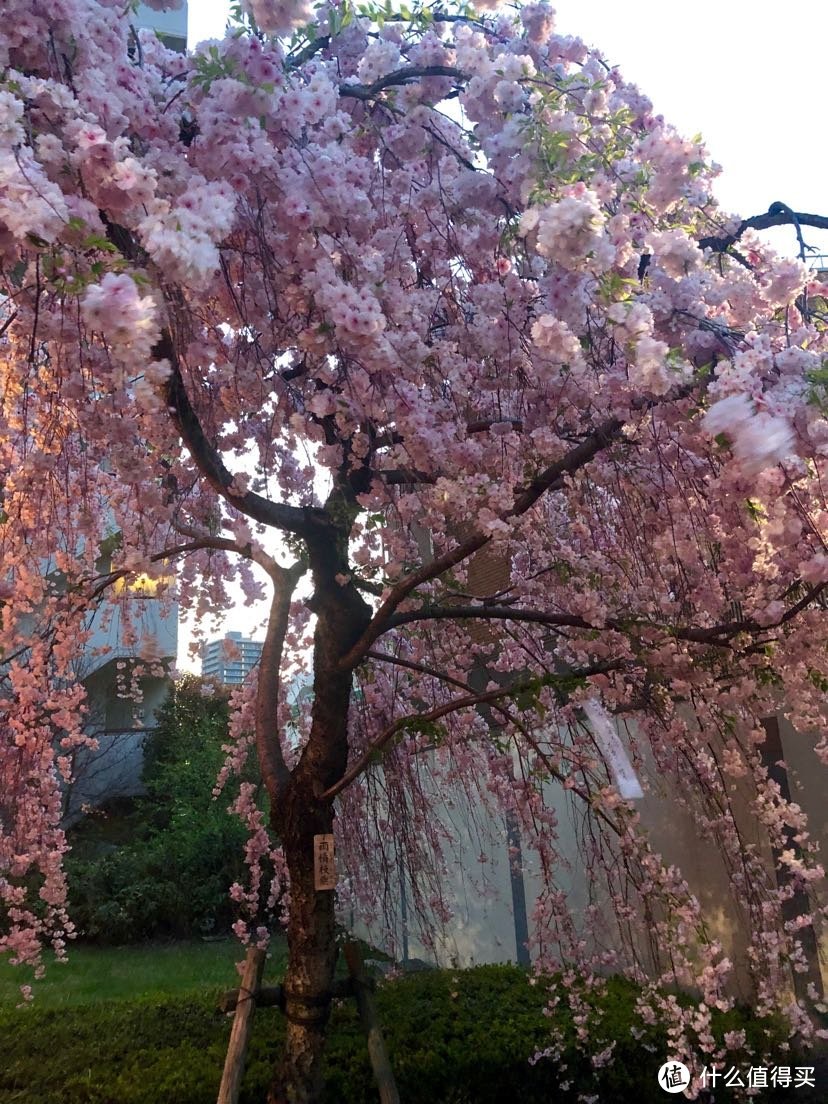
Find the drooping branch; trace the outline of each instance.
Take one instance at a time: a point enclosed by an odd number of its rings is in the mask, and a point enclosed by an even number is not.
[[[323,800],[331,800],[357,778],[382,750],[398,735],[406,729],[432,723],[444,717],[466,708],[472,708],[506,696],[515,692],[514,687],[507,690],[500,689],[482,694],[471,694],[452,700],[421,714],[401,718],[383,730],[336,783],[330,787],[321,795]]]
[[[422,621],[483,619],[488,620],[506,620],[537,623],[551,627],[574,628],[591,630],[597,627],[578,615],[548,612],[540,610],[522,609],[517,607],[489,605],[478,605],[441,607],[437,606],[429,606],[396,614],[391,617],[387,626],[389,630]],[[620,623],[607,621],[604,627],[609,629],[620,628]],[[628,632],[631,624],[625,621],[625,628]]]
[[[493,426],[506,423],[511,424],[513,431],[521,433],[524,425],[522,418],[491,418],[475,419],[465,425],[465,432],[469,434],[475,434],[489,431]],[[394,447],[403,443],[403,437],[398,433],[390,431],[375,435],[373,443],[375,450]],[[288,378],[287,373],[283,373],[283,378]]]
[[[276,503],[254,492],[235,490],[233,475],[227,468],[217,448],[208,438],[186,390],[177,349],[169,326],[165,326],[152,352],[156,359],[166,361],[171,369],[164,388],[168,411],[195,464],[212,488],[237,510],[263,524],[302,536],[324,524],[325,516],[322,511]],[[124,258],[132,264],[146,265],[146,253],[129,230],[113,221],[102,210],[101,215],[109,239]],[[171,305],[176,299],[176,291],[168,289],[165,297]]]
[[[389,630],[422,621],[484,619],[534,623],[554,628],[571,628],[587,630],[605,629],[629,635],[637,630],[651,630],[659,627],[648,621],[637,619],[608,619],[601,625],[593,624],[579,615],[521,608],[508,605],[477,605],[440,607],[435,606],[393,614],[386,625]],[[764,634],[789,622],[810,605],[815,603],[828,586],[823,583],[812,588],[793,606],[774,622],[763,624],[752,618],[723,623],[703,628],[688,626],[663,626],[663,631],[668,635],[683,641],[729,647],[734,637],[744,634],[752,636]]]
[[[550,777],[563,784],[566,780],[563,774],[549,758],[543,750],[530,728],[519,720],[503,701],[488,702],[488,708],[502,715],[507,723],[515,728],[523,737],[543,764]],[[371,650],[368,654],[369,658],[399,666],[418,674],[423,674],[469,693],[474,692],[469,684],[424,664],[387,653]],[[590,804],[589,793],[573,782],[570,776],[568,788],[586,804]],[[594,813],[606,822],[616,833],[621,832],[619,827],[601,808],[595,808]],[[600,673],[608,673],[613,668],[617,669],[622,666],[621,662],[604,665]]]
[[[353,84],[343,84],[339,86],[340,96],[369,101],[387,88],[404,86],[414,80],[432,77],[452,77],[459,83],[469,79],[457,67],[442,65],[431,66],[407,66],[379,78],[369,85]]]
[[[272,803],[280,800],[289,782],[290,773],[284,759],[279,735],[278,706],[281,681],[281,665],[285,638],[289,622],[290,606],[294,588],[306,569],[303,563],[297,563],[288,568],[280,568],[274,577],[274,590],[265,638],[259,663],[259,672],[255,712],[255,732],[257,752],[263,779]]]
[[[241,545],[231,539],[206,535],[194,535],[194,539],[187,543],[170,547],[151,555],[147,560],[151,563],[162,563],[176,557],[203,550],[217,550],[239,555],[259,565],[273,578],[275,573],[285,570],[261,550],[254,548],[251,544]],[[89,594],[90,599],[94,599],[101,595],[109,586],[135,573],[134,568],[121,568],[107,573],[96,578],[96,586]]]
[[[346,771],[339,780],[322,794],[322,800],[331,800],[357,778],[384,748],[398,735],[406,729],[416,729],[462,710],[498,702],[529,690],[536,690],[542,686],[584,679],[594,675],[607,673],[620,665],[619,661],[600,663],[561,674],[551,674],[516,681],[510,685],[481,693],[468,693],[462,697],[453,699],[423,713],[409,715],[399,719],[384,729]]]
[[[818,601],[828,588],[828,583],[820,583],[806,591],[805,595],[791,607],[776,621],[766,624],[762,624],[752,618],[723,624],[706,628],[693,628],[689,627],[676,631],[675,635],[685,640],[702,643],[719,643],[745,633],[752,635],[769,632],[786,624],[792,620],[805,609]]]
[[[368,652],[366,657],[406,669],[419,674],[423,674],[441,681],[467,692],[472,692],[472,688],[468,683],[453,677],[430,666],[389,653],[381,652],[373,649]]]
[[[521,734],[543,765],[549,776],[562,784],[566,783],[569,790],[591,808],[596,816],[607,824],[615,834],[620,834],[623,829],[601,807],[595,807],[591,800],[589,792],[573,781],[572,777],[566,778],[563,773],[550,759],[529,727],[521,722],[501,699],[487,703],[487,707],[503,716],[504,720]],[[368,654],[368,658],[398,666],[418,674],[423,674],[444,682],[468,693],[473,693],[472,688],[469,684],[424,664],[387,653],[371,650]],[[604,664],[601,671],[594,671],[590,673],[607,673],[613,668],[620,668],[622,663]]]

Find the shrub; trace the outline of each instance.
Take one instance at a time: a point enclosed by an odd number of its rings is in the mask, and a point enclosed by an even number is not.
[[[245,828],[227,812],[228,795],[214,801],[212,791],[224,754],[221,747],[227,740],[228,708],[226,695],[220,691],[204,694],[202,681],[190,676],[177,683],[159,714],[158,727],[146,746],[144,773],[146,796],[136,800],[127,816],[116,817],[108,826],[109,837],[119,840],[117,845],[101,843],[101,827],[98,816],[81,823],[71,834],[73,850],[67,862],[71,914],[83,938],[100,942],[121,943],[160,937],[184,938],[212,931],[228,931],[235,914],[227,890],[242,875]]]
[[[514,967],[490,966],[464,971],[436,971],[409,976],[380,986],[376,1003],[404,1104],[547,1104],[551,1100],[575,1103],[579,1093],[595,1093],[603,1104],[632,1101],[659,1104],[665,1096],[656,1081],[657,1069],[667,1055],[664,1037],[654,1028],[637,1041],[631,1035],[636,988],[621,979],[611,979],[605,1003],[608,1025],[617,1041],[615,1064],[595,1075],[573,1048],[574,1029],[565,1012],[554,1014],[568,1041],[565,1074],[552,1059],[529,1065],[529,1056],[550,1042],[550,1020],[543,1014],[547,985],[529,986],[526,974]],[[113,1003],[52,1012],[32,1007],[0,1015],[5,1060],[0,1071],[0,1102],[19,1104],[209,1104],[215,1100],[229,1032],[229,1019],[216,1012],[216,993],[186,999]],[[351,1000],[338,1004],[332,1015],[325,1070],[328,1104],[375,1104],[376,1095],[362,1033]],[[256,1014],[240,1104],[260,1104],[284,1031],[283,1017],[270,1008]],[[751,1026],[749,1015],[734,1012],[717,1030]],[[797,1102],[817,1101],[820,1088],[813,1094],[798,1088]],[[717,1089],[717,1104],[731,1098]],[[797,1064],[789,1054],[784,1064]]]

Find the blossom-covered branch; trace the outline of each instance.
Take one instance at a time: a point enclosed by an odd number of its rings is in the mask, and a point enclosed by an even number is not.
[[[197,466],[212,487],[228,500],[229,504],[255,520],[291,533],[305,534],[315,525],[324,525],[324,518],[308,510],[273,502],[253,492],[238,490],[233,476],[224,463],[218,450],[210,443],[190,402],[181,372],[175,346],[168,330],[164,330],[159,342],[153,351],[159,360],[169,365],[169,374],[165,389],[165,395],[170,409],[174,414],[177,427]]]
[[[349,97],[367,101],[375,98],[384,90],[409,84],[413,81],[438,77],[449,77],[459,85],[467,79],[464,74],[455,67],[440,65],[430,66],[408,66],[385,75],[366,85],[343,84],[339,86],[340,96]]]

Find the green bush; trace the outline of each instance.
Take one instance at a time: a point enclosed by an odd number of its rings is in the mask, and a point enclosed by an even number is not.
[[[568,1042],[565,1074],[552,1059],[529,1065],[530,1055],[550,1042],[550,1020],[543,1014],[547,985],[529,986],[526,974],[512,966],[420,973],[381,985],[376,1002],[403,1104],[548,1104],[550,1100],[575,1102],[579,1092],[597,1094],[602,1104],[637,1101],[658,1104],[665,1098],[655,1079],[658,1067],[667,1055],[665,1040],[658,1030],[650,1030],[637,1042],[630,1033],[636,989],[621,979],[611,979],[604,1007],[607,1028],[617,1040],[615,1064],[593,1076],[588,1063],[574,1052],[574,1028],[566,1013],[555,1014]],[[32,1007],[0,1015],[4,1062],[0,1063],[0,1104],[211,1104],[215,1100],[229,1032],[229,1019],[216,1012],[216,993],[186,999],[113,1003],[74,1009],[72,1015]],[[375,1104],[376,1095],[362,1033],[351,1000],[333,1009],[326,1060],[327,1104]],[[256,1014],[241,1102],[260,1104],[283,1038],[284,1022],[281,1013],[269,1008]],[[718,1030],[751,1024],[745,1013],[736,1013]],[[799,1088],[797,1102],[822,1099]],[[717,1103],[730,1098],[717,1090]]]
[[[181,938],[228,930],[235,916],[227,893],[231,884],[243,876],[243,848],[246,835],[243,825],[227,812],[230,795],[214,800],[211,794],[223,759],[222,744],[227,741],[228,705],[224,693],[202,694],[202,681],[189,676],[176,684],[160,713],[157,728],[145,750],[144,781],[147,795],[135,801],[130,812],[102,822],[99,813],[82,822],[71,834],[72,852],[67,861],[70,913],[82,937],[96,942],[123,943],[154,938]]]

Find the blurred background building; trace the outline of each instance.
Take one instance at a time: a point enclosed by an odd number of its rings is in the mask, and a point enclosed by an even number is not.
[[[231,631],[221,638],[209,642],[202,648],[202,677],[213,678],[226,685],[237,685],[243,682],[259,661],[263,647],[262,643],[243,637],[240,631]]]
[[[188,9],[187,0],[182,0],[181,6],[174,10],[158,11],[143,3],[139,4],[136,14],[135,20],[137,27],[154,30],[167,47],[182,53],[186,51],[187,45],[187,35]]]

